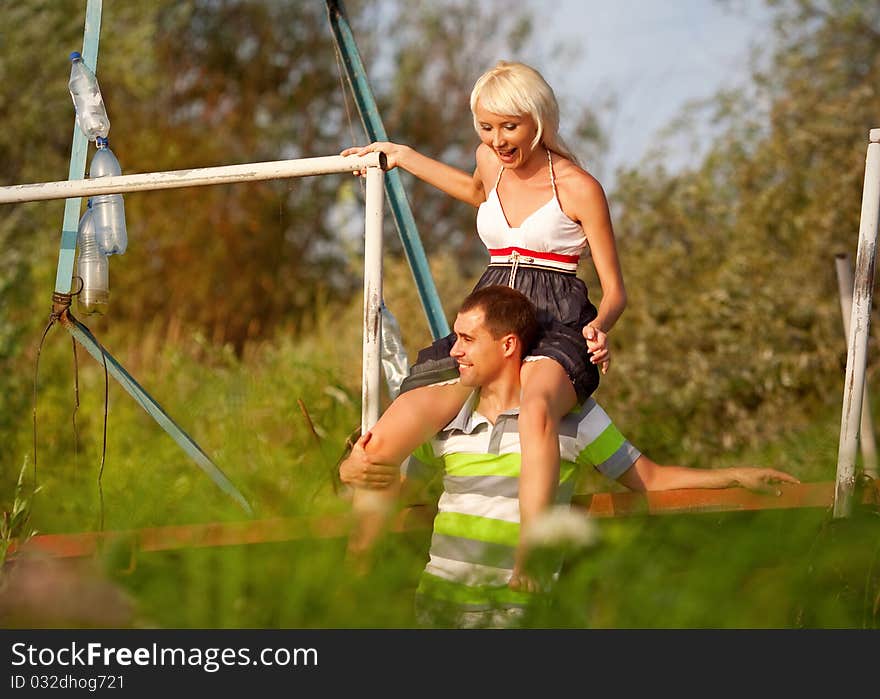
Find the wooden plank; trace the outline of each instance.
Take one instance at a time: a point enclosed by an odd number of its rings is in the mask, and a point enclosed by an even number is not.
[[[81,557],[93,555],[103,548],[122,543],[132,546],[141,551],[152,552],[194,547],[208,547],[282,542],[304,539],[339,538],[347,535],[351,526],[347,516],[325,516],[317,518],[280,518],[242,522],[218,522],[203,524],[170,526],[102,532],[87,532],[67,534],[43,534],[32,537],[20,550],[28,552],[37,552],[56,557]],[[17,549],[13,545],[8,551],[13,552]]]
[[[807,508],[812,507],[829,508],[833,505],[834,483],[802,483],[777,486],[781,495],[758,493],[741,488],[719,489],[693,489],[650,492],[645,494],[632,492],[616,493],[602,493],[590,495],[576,495],[573,500],[574,504],[585,509],[590,516],[600,518],[646,514],[652,515],[709,512],[720,512]],[[866,502],[874,502],[869,498]]]
[[[348,515],[328,515],[314,518],[279,518],[240,522],[220,522],[104,532],[87,532],[67,534],[45,534],[33,536],[19,551],[36,552],[55,557],[90,557],[110,545],[125,544],[145,553],[186,548],[276,543],[306,539],[340,538],[348,535],[352,525]],[[617,493],[577,494],[573,499],[573,505],[595,519],[645,515],[659,515],[811,508],[831,509],[833,505],[835,482],[780,485],[780,495],[757,493],[740,488],[675,490],[645,493]],[[434,512],[430,506],[404,509],[392,528],[397,533],[430,529]],[[876,481],[867,481],[859,501],[864,505],[876,507],[880,504],[880,492]],[[16,551],[14,543],[9,550],[10,555]]]

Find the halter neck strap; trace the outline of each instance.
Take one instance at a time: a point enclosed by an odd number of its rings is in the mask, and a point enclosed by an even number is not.
[[[545,148],[548,157],[549,171],[552,189],[553,190],[554,198],[558,199],[558,195],[556,186],[555,173],[552,159],[551,150]],[[499,183],[505,168],[502,166],[499,171],[494,184],[494,188],[497,189]]]
[[[495,190],[497,187],[500,182],[501,177],[504,171],[503,165],[500,169],[495,182],[494,186]]]

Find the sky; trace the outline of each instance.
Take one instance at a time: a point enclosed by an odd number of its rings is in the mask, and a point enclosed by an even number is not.
[[[659,130],[668,124],[690,100],[710,97],[722,88],[747,84],[752,44],[766,46],[770,40],[771,15],[763,0],[553,0],[531,0],[536,16],[537,42],[542,53],[559,41],[577,45],[579,56],[570,68],[548,71],[545,76],[557,92],[563,107],[574,100],[594,105],[609,143],[606,161],[596,166],[608,181],[619,166],[636,167],[655,140]],[[682,165],[693,152],[669,157],[669,166]]]

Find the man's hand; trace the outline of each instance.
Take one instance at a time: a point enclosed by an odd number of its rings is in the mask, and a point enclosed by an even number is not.
[[[400,467],[376,463],[367,453],[365,448],[373,435],[368,431],[357,440],[348,456],[339,466],[340,480],[347,485],[357,488],[370,489],[386,489],[400,479]]]
[[[801,483],[797,478],[779,470],[768,468],[735,467],[729,470],[737,485],[756,492],[779,496],[783,493],[777,484],[786,483],[796,484]]]

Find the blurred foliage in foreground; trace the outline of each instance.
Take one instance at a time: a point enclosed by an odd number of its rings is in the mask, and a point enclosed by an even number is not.
[[[556,590],[525,622],[532,627],[693,627],[877,627],[880,586],[880,516],[862,509],[852,521],[834,522],[822,509],[597,520],[598,543],[574,552]],[[91,562],[35,563],[42,584],[24,587],[29,567],[8,576],[9,584],[0,596],[0,619],[6,625],[225,627],[413,627],[413,590],[426,555],[427,531],[387,537],[371,573],[360,578],[345,564],[345,539],[332,536],[278,543],[148,553],[134,551],[132,538],[108,547]],[[280,341],[251,349],[243,359],[193,337],[186,351],[175,349],[141,364],[142,378],[255,505],[258,518],[346,516],[348,503],[333,493],[329,475],[347,433],[360,422],[356,390],[359,347],[348,339],[358,334],[358,303],[337,314],[324,316],[307,342]],[[103,518],[107,530],[241,520],[242,514],[118,387],[111,385],[110,437],[103,479]],[[96,483],[100,459],[102,372],[91,360],[82,366],[78,450],[74,449],[68,385],[40,401],[39,480],[43,488],[34,499],[32,521],[44,532],[95,530],[102,514]],[[753,450],[729,451],[713,465],[759,463],[784,468],[808,481],[830,479],[837,450],[838,410],[829,408],[807,428]],[[66,343],[47,349],[46,366],[68,375]],[[31,595],[49,589],[59,580],[50,608],[58,615],[49,621]],[[304,404],[322,441],[316,440],[298,406]],[[597,478],[586,485],[592,491],[617,487]],[[81,602],[99,596],[111,603],[88,606]],[[18,590],[14,605],[5,604],[11,591]],[[17,448],[27,454],[27,434]]]
[[[673,173],[650,161],[622,176],[610,195],[631,304],[613,333],[614,367],[597,396],[626,434],[653,459],[707,466],[754,463],[783,468],[808,481],[834,478],[844,351],[832,254],[855,249],[867,133],[880,114],[880,9],[874,2],[779,2],[775,54],[749,90],[707,102],[717,138],[691,168]],[[315,180],[298,183],[126,197],[132,249],[113,261],[111,315],[91,324],[100,338],[231,477],[264,517],[345,513],[348,505],[333,494],[327,474],[358,417],[360,358],[359,241],[345,227],[359,208],[357,184]],[[113,145],[127,172],[325,154],[347,144],[345,109],[334,82],[332,46],[312,42],[327,30],[314,7],[267,2],[164,2],[125,5],[107,14],[99,73],[111,109]],[[528,623],[552,626],[878,626],[877,515],[830,526],[823,511],[639,519],[602,523],[600,544],[574,558],[554,597]],[[342,565],[344,541],[332,540],[130,556],[123,546],[99,559],[117,585],[137,598],[137,623],[170,626],[406,626],[425,541],[390,542],[380,570],[359,580]],[[116,529],[241,519],[241,514],[115,384],[110,385],[110,430],[101,504],[96,485],[101,448],[103,372],[80,350],[79,439],[72,430],[73,386],[69,339],[56,329],[43,352],[39,389],[39,484],[30,525],[44,532]],[[427,3],[394,5],[408,25],[393,49],[393,70],[376,83],[391,136],[468,168],[473,136],[464,98],[475,75],[501,55],[518,57],[529,25],[509,20],[491,42],[466,28],[484,26],[467,13],[499,11],[460,3],[445,15]],[[0,72],[18,99],[3,95],[2,177],[6,183],[64,179],[72,114],[65,89],[67,53],[80,44],[82,2],[3,2],[12,32],[0,58]],[[0,478],[3,509],[11,509],[16,480],[31,448],[29,399],[36,340],[47,311],[62,204],[56,202],[4,208],[0,228],[5,264],[0,270]],[[481,262],[472,236],[473,214],[414,185],[414,200],[441,295],[449,309],[466,293]],[[386,267],[386,300],[399,319],[411,354],[428,339],[406,266],[392,257]],[[29,59],[50,38],[55,62]],[[377,5],[368,2],[348,7],[369,20]],[[314,420],[320,443],[307,425],[299,400]],[[291,55],[312,50],[315,61],[293,60]],[[363,31],[365,53],[376,49]],[[443,89],[417,91],[435,80]]]

